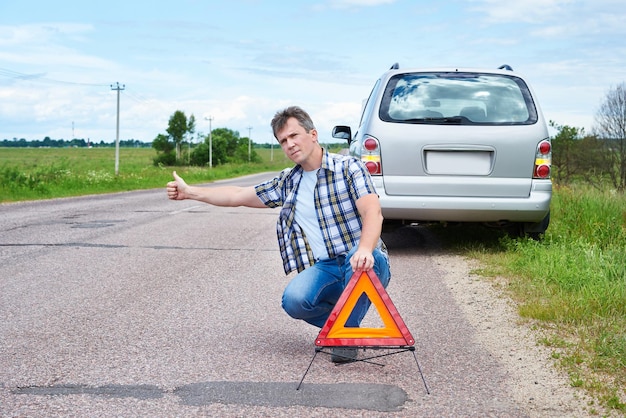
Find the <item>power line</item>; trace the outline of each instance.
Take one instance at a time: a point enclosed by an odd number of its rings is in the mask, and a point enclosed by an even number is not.
[[[155,100],[153,99],[149,99],[136,92],[135,90],[130,90],[128,87],[126,90],[125,96],[139,103],[147,103],[152,102]]]
[[[0,75],[6,77],[24,81],[38,81],[56,84],[69,85],[83,86],[87,86],[100,87],[108,85],[106,84],[86,83],[66,81],[54,79],[49,78],[44,76],[47,73],[40,73],[30,74],[22,73],[3,68],[0,68]]]

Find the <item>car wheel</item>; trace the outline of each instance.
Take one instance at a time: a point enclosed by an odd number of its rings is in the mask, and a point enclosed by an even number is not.
[[[543,236],[549,225],[550,221],[550,213],[549,211],[542,221],[535,223],[523,223],[521,226],[521,230],[522,236],[526,236],[532,239],[536,240],[540,240]]]

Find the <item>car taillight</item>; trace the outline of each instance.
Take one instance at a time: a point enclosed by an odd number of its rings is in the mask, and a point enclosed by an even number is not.
[[[378,144],[377,141],[372,138],[369,138],[364,141],[364,148],[369,151],[374,151],[378,148]]]
[[[371,175],[381,175],[382,171],[379,142],[375,138],[367,137],[363,142],[361,153],[361,160],[365,165]]]
[[[533,178],[540,179],[546,179],[550,177],[551,167],[551,144],[548,140],[544,140],[538,144],[537,149],[534,168]]]
[[[538,148],[539,152],[544,155],[552,153],[551,152],[551,143],[547,141],[543,141],[539,144]]]

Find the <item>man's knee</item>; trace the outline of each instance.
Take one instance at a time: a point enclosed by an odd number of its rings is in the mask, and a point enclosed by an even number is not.
[[[283,291],[282,302],[282,308],[287,314],[293,318],[300,319],[302,311],[302,304],[303,298],[301,293],[289,286]]]

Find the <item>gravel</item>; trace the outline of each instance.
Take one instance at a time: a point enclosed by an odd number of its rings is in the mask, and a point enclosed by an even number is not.
[[[602,410],[582,390],[571,386],[569,378],[564,372],[560,371],[552,358],[550,349],[537,343],[542,333],[532,327],[531,321],[523,321],[516,312],[515,304],[499,290],[495,282],[469,273],[477,264],[457,256],[437,256],[437,262],[446,273],[443,277],[447,286],[452,292],[467,319],[475,329],[474,336],[507,371],[514,398],[532,417],[580,417],[591,416],[591,409]]]

